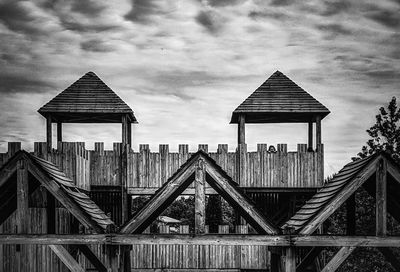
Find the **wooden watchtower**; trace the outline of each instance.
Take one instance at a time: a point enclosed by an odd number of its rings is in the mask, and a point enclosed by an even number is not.
[[[238,124],[238,176],[240,185],[246,188],[247,193],[252,195],[261,208],[272,199],[280,199],[273,205],[269,205],[269,215],[273,210],[279,221],[285,219],[296,210],[296,205],[300,205],[318,188],[322,187],[324,182],[323,167],[323,146],[321,136],[321,120],[330,113],[328,109],[280,71],[276,71],[232,112],[231,123]],[[278,123],[308,123],[308,144],[299,144],[296,152],[287,152],[287,144],[278,144],[277,148],[262,144],[258,144],[258,153],[254,155],[247,151],[245,135],[245,124]],[[249,172],[259,171],[257,177],[249,176]],[[314,123],[315,125],[315,137],[316,141],[314,146]],[[275,213],[280,210],[281,216]],[[300,198],[300,204],[295,202]]]
[[[131,144],[131,124],[137,121],[131,108],[114,92],[93,72],[88,72],[62,92],[55,97],[37,111],[47,119],[47,144],[50,149],[52,146],[52,124],[57,123],[57,142],[62,142],[62,123],[122,123],[122,144]]]

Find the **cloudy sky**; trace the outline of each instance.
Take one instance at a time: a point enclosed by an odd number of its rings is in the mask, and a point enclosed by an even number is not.
[[[236,125],[229,125],[231,112],[266,79],[276,70],[280,70],[331,110],[331,114],[323,120],[323,141],[325,145],[326,175],[337,171],[358,152],[368,138],[365,130],[373,124],[378,108],[388,103],[392,96],[400,97],[400,1],[390,0],[291,1],[287,0],[260,1],[254,0],[211,0],[207,1],[185,0],[168,1],[154,0],[102,1],[30,1],[0,0],[0,151],[5,152],[8,141],[22,141],[24,149],[32,149],[34,141],[45,141],[45,121],[36,111],[44,104],[88,71],[93,71],[131,106],[140,123],[133,128],[134,148],[140,143],[148,143],[154,151],[160,143],[170,143],[170,150],[176,150],[179,143],[188,143],[193,151],[198,143],[209,143],[209,150],[216,150],[217,143],[228,143],[231,150],[236,147]],[[292,151],[297,143],[306,143],[307,125],[248,125],[247,139],[250,150],[255,150],[257,143],[287,143]],[[120,126],[65,125],[65,141],[86,141],[89,148],[96,141],[105,141],[108,148],[121,137]]]

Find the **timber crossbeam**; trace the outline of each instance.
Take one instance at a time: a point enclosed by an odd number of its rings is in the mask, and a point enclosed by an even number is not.
[[[41,244],[45,245],[58,244],[98,244],[121,245],[132,245],[136,244],[149,245],[156,245],[160,244],[171,245],[232,245],[253,246],[304,247],[339,247],[400,247],[400,236],[388,236],[384,237],[370,236],[329,236],[323,235],[319,236],[281,235],[252,235],[230,234],[207,234],[203,235],[181,234],[104,234],[72,235],[64,234],[60,235],[54,234],[0,234],[0,244]]]

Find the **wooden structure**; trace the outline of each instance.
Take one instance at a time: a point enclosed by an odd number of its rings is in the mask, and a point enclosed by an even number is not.
[[[46,131],[47,143],[50,149],[52,146],[52,124],[57,123],[57,142],[62,142],[62,123],[122,123],[122,144],[131,144],[131,124],[137,121],[131,108],[115,93],[93,72],[88,72],[66,89],[38,110],[39,113],[46,118]]]
[[[316,123],[316,149],[321,143],[321,120],[331,112],[328,109],[295,83],[282,73],[278,70],[272,75],[243,102],[235,109],[232,115],[231,123],[238,123],[238,145],[245,144],[245,123],[309,123],[308,136],[308,146],[309,150],[313,150],[313,124]]]
[[[348,164],[326,185],[323,180],[323,145],[321,141],[321,121],[329,112],[326,108],[280,72],[276,72],[258,89],[236,109],[232,116],[232,123],[239,123],[238,146],[235,152],[230,152],[227,145],[221,144],[215,152],[209,151],[207,145],[199,145],[198,150],[190,151],[188,145],[179,145],[178,152],[169,152],[169,145],[160,145],[158,152],[152,152],[147,145],[140,145],[136,152],[130,147],[130,123],[137,121],[130,108],[93,73],[89,72],[38,111],[48,119],[48,142],[35,143],[33,153],[22,151],[20,143],[9,143],[7,153],[0,153],[0,271],[212,271],[335,271],[356,248],[366,246],[377,247],[397,270],[400,264],[390,247],[400,247],[400,236],[388,235],[386,219],[388,213],[400,221],[400,168],[387,155],[382,153]],[[123,121],[123,143],[114,143],[113,150],[104,150],[104,143],[96,143],[94,150],[86,150],[84,143],[61,142],[61,124],[56,149],[51,146],[51,122],[119,122]],[[258,144],[256,151],[247,151],[244,135],[244,123],[309,122],[309,144],[299,144],[296,151],[288,151],[285,143],[272,148],[264,144]],[[149,225],[180,195],[195,195],[194,232],[189,231],[189,226],[181,225],[177,234],[169,234],[169,228],[161,228],[159,233],[150,233]],[[217,233],[212,233],[206,223],[206,195],[217,195],[226,200],[243,220],[233,227],[219,225]],[[371,236],[360,236],[355,226],[355,191],[363,188],[376,199],[376,234]],[[328,234],[322,224],[344,203],[347,208],[346,235]],[[151,195],[150,200],[136,214],[131,214],[131,198],[142,195]],[[330,261],[323,257],[326,247],[341,247]],[[315,121],[317,145],[313,146],[313,125]]]

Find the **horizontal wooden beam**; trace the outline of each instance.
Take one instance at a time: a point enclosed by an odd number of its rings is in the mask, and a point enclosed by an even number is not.
[[[151,195],[155,194],[156,191],[159,190],[159,187],[155,188],[144,188],[132,187],[128,187],[128,194],[137,195]],[[195,188],[187,188],[180,194],[183,195],[195,195]],[[212,188],[206,188],[205,190],[206,195],[212,195],[219,194]]]
[[[320,187],[310,188],[279,188],[257,187],[240,187],[244,192],[249,193],[300,193],[298,192],[305,193],[316,193]],[[135,195],[153,195],[160,187],[146,187],[148,188],[140,187],[128,187],[128,194]],[[188,188],[182,192],[182,195],[195,195],[195,188]],[[213,195],[218,194],[213,188],[206,187],[206,195]],[[91,191],[110,191],[114,190],[111,185],[108,190],[105,185],[102,189],[95,189]]]
[[[288,235],[253,235],[231,234],[209,234],[203,235],[181,234],[98,234],[80,235],[58,234],[0,234],[0,244],[100,244],[123,245],[141,244],[154,245],[159,244],[172,245],[176,244],[181,245],[223,245],[264,246],[285,246],[308,247],[312,246],[321,247],[342,247],[346,246],[359,247],[400,247],[400,236],[388,236],[384,237],[370,236],[310,236]]]

